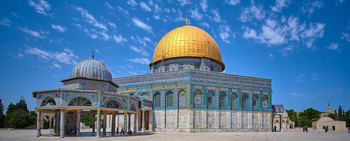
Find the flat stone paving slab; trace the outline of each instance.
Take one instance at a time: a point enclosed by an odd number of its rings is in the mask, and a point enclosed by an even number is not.
[[[135,135],[131,136],[117,136],[111,137],[107,134],[109,136],[100,138],[92,137],[92,133],[86,133],[92,130],[82,130],[83,132],[81,137],[77,137],[73,136],[62,138],[62,139],[56,136],[49,135],[49,130],[42,130],[43,136],[36,138],[36,130],[15,130],[11,131],[5,130],[0,130],[0,141],[30,141],[34,140],[43,141],[78,141],[101,140],[105,141],[116,140],[129,140],[136,141],[134,140],[149,141],[174,141],[201,141],[205,140],[212,141],[234,140],[241,141],[350,141],[350,133],[344,132],[330,132],[326,133],[321,131],[314,131],[304,132],[300,129],[297,129],[286,132],[227,132],[205,133],[156,133],[152,132],[140,133],[140,132]]]

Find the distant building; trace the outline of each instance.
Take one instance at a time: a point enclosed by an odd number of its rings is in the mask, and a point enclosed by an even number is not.
[[[328,130],[331,131],[347,131],[346,126],[346,122],[344,121],[334,121],[332,118],[328,117],[322,117],[322,118],[317,121],[316,121],[312,123],[313,127],[313,130],[323,130],[328,127]]]
[[[294,129],[295,128],[295,124],[294,122],[290,120],[288,113],[285,111],[284,110],[284,106],[282,105],[272,105],[273,124],[273,131],[286,131],[290,129]]]
[[[320,117],[329,117],[327,116],[331,113],[334,114],[335,113],[335,109],[333,110],[331,110],[331,107],[329,103],[328,104],[328,110],[326,111],[321,111],[322,113],[321,112]]]

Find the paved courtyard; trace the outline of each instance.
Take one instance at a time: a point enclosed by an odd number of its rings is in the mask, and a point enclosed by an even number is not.
[[[44,130],[41,132],[45,135],[38,138],[36,136],[36,130],[16,130],[12,131],[4,130],[0,130],[0,141],[9,141],[13,140],[20,141],[30,141],[34,140],[43,141],[59,141],[63,140],[72,141],[77,141],[100,140],[106,141],[113,140],[126,140],[159,141],[166,141],[170,140],[187,141],[196,140],[200,141],[207,140],[213,141],[220,140],[218,141],[227,140],[252,141],[250,140],[259,141],[282,141],[318,141],[322,140],[327,141],[350,141],[350,133],[344,132],[329,132],[327,133],[315,131],[303,132],[299,129],[295,129],[288,132],[249,132],[211,133],[155,133],[151,132],[147,133],[138,133],[137,135],[129,136],[125,136],[105,137],[99,138],[88,136],[92,133],[86,133],[91,130],[83,130],[84,137],[66,137],[62,139],[58,137],[53,136],[49,136],[49,130]]]

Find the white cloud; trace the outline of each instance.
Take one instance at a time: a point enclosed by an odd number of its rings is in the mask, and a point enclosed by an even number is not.
[[[201,0],[200,4],[201,8],[204,12],[206,12],[208,7],[207,2],[207,0]]]
[[[150,60],[146,58],[134,58],[132,59],[128,59],[128,61],[141,64],[146,64],[147,66],[150,62]]]
[[[151,10],[151,9],[146,3],[142,2],[138,5],[140,5],[140,7],[146,11],[150,12]]]
[[[325,4],[321,1],[315,0],[317,1],[312,2],[308,2],[304,3],[301,9],[305,14],[309,14],[309,16],[314,13],[316,9],[319,9],[323,7],[324,5]]]
[[[8,19],[6,18],[2,18],[4,19],[0,20],[0,24],[2,25],[11,27],[10,23],[12,22]]]
[[[135,36],[131,36],[131,39],[138,43],[142,44],[144,46],[148,46],[147,43],[151,43],[152,42],[151,39],[145,36],[144,38],[141,38],[138,36],[133,37]]]
[[[231,31],[229,26],[227,25],[221,25],[220,28],[220,34],[219,32],[220,37],[224,42],[229,43],[231,42],[227,39],[230,37]]]
[[[68,29],[66,27],[58,25],[51,24],[52,28],[59,31],[60,32],[64,32]]]
[[[315,72],[313,72],[312,75],[312,80],[319,80],[319,75]]]
[[[136,1],[134,0],[128,0],[127,3],[128,4],[132,6],[133,7],[137,5]]]
[[[183,6],[189,4],[191,4],[190,0],[178,0],[178,1],[182,7]]]
[[[118,7],[118,11],[126,15],[129,15],[129,12],[121,7],[119,5]]]
[[[177,13],[178,17],[176,17],[174,21],[178,22],[182,21],[180,22],[185,21],[185,17],[183,16],[181,11],[179,9],[178,11],[178,15]]]
[[[149,56],[149,53],[142,48],[143,47],[130,46],[130,50],[131,49],[136,52],[141,54],[143,56]]]
[[[104,5],[108,8],[112,10],[114,10],[113,6],[111,5],[107,2],[106,1]]]
[[[37,31],[28,29],[26,28],[22,28],[20,27],[19,29],[24,32],[30,34],[32,36],[39,38],[46,38],[44,36],[45,32],[41,31]]]
[[[345,39],[346,41],[350,42],[350,34],[344,33],[342,33],[341,39]]]
[[[199,11],[197,7],[196,9],[192,10],[190,10],[191,16],[193,18],[196,20],[201,20],[203,16]]]
[[[269,55],[270,58],[273,58],[274,56],[271,52]]]
[[[210,28],[210,26],[207,22],[203,22],[200,24],[204,27]]]
[[[337,6],[341,4],[347,0],[337,0],[336,5]]]
[[[136,26],[145,30],[149,32],[152,32],[152,28],[150,26],[136,18],[133,18],[132,20]]]
[[[283,56],[287,56],[289,53],[293,53],[295,48],[295,46],[289,45],[289,46],[282,48],[281,51]]]
[[[110,36],[104,31],[97,31],[97,30],[93,28],[91,29],[86,29],[85,27],[84,32],[90,36],[91,38],[95,39],[97,38],[105,40],[109,40],[110,38]]]
[[[214,15],[213,21],[214,20],[216,22],[221,22],[221,17],[218,11],[219,10],[212,10],[212,12]]]
[[[56,63],[53,63],[53,67],[60,69],[62,68],[62,66]]]
[[[42,50],[36,47],[28,47],[25,53],[30,55],[34,55],[38,56],[40,60],[42,60],[46,62],[50,61],[63,63],[66,64],[73,64],[73,65],[77,63],[78,56],[75,55],[72,50],[68,49],[67,48],[60,52],[54,51],[56,52],[51,52]]]
[[[127,39],[123,38],[122,35],[116,36],[118,35],[113,35],[113,39],[114,39],[116,43],[121,43],[122,45],[122,43],[127,41]]]
[[[308,98],[308,96],[302,93],[300,93],[292,92],[291,95],[295,97],[301,97]]]
[[[99,22],[90,14],[89,13],[88,11],[80,7],[76,7],[76,10],[80,12],[81,16],[90,24],[94,26],[104,30],[108,30],[106,26],[103,24]]]
[[[340,51],[341,50],[337,48],[339,48],[339,44],[337,43],[332,43],[327,47],[325,47],[331,50],[336,50]]]
[[[235,5],[240,3],[240,0],[225,0],[225,2],[231,5]]]
[[[37,0],[37,3],[32,0],[28,0],[28,4],[33,7],[34,7],[36,12],[40,14],[47,15],[47,13],[51,8],[50,4],[49,4],[44,0]]]
[[[116,24],[112,22],[108,22],[108,23],[111,27],[116,28]]]
[[[252,20],[255,18],[259,20],[261,20],[265,18],[265,12],[262,5],[258,6],[258,7],[254,5],[252,5],[249,7],[244,9],[241,14],[240,16],[240,20],[243,22],[251,21]]]
[[[305,29],[301,34],[301,38],[303,38],[305,40],[306,44],[307,47],[310,48],[312,47],[313,43],[316,38],[320,38],[323,37],[325,24],[318,23],[314,24],[309,23],[311,24],[309,24],[309,29]]]
[[[284,28],[278,26],[275,20],[268,19],[265,21],[265,25],[264,25],[261,27],[262,33],[258,35],[256,31],[247,27],[244,33],[243,37],[246,38],[251,38],[256,39],[263,43],[272,44],[282,44],[286,42],[285,36],[283,32],[284,32]]]
[[[276,0],[276,2],[275,6],[273,6],[271,7],[272,11],[276,12],[280,12],[282,9],[283,8],[288,6],[291,2],[290,0]]]

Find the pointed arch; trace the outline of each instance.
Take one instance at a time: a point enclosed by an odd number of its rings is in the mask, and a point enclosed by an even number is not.
[[[187,103],[186,98],[186,91],[182,89],[178,92],[178,107],[181,108],[186,107],[186,101]]]
[[[225,92],[221,92],[219,96],[219,105],[220,109],[226,109],[226,98],[227,96]]]
[[[161,94],[159,92],[155,92],[153,96],[153,108],[161,108]]]
[[[78,96],[79,97],[76,97],[70,100],[69,104],[67,105],[70,106],[92,106],[92,105],[91,101],[87,98]]]
[[[194,107],[197,108],[201,108],[202,106],[202,92],[198,89],[196,89],[193,94],[193,99]]]
[[[40,105],[40,107],[45,106],[56,106],[56,102],[53,96],[49,95],[47,96],[41,100]]]
[[[232,93],[231,98],[231,109],[237,109],[237,102],[238,104],[237,99],[237,95],[234,91],[234,93]]]
[[[215,108],[215,93],[211,91],[208,91],[207,96],[207,108],[211,109],[214,108]]]
[[[166,97],[165,102],[166,102],[165,106],[166,110],[168,108],[172,108],[174,105],[174,93],[173,92],[169,90],[166,94],[165,99]]]

